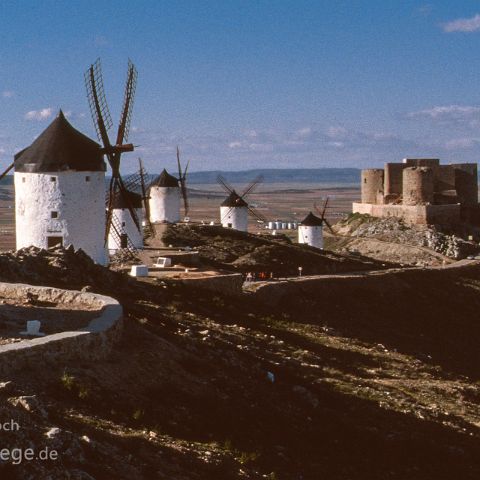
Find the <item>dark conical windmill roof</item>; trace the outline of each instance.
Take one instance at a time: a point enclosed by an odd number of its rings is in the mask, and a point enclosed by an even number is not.
[[[306,226],[322,226],[324,221],[320,218],[316,216],[311,212],[310,212],[301,223],[301,225]]]
[[[36,139],[30,146],[17,153],[14,158],[15,171],[32,173],[55,172],[70,170],[79,171],[105,171],[106,167],[100,145],[77,130],[68,122],[61,110],[53,121]]]
[[[151,184],[151,186],[164,187],[179,187],[177,178],[169,174],[164,168],[160,175],[155,178]]]
[[[221,206],[228,207],[247,207],[248,205],[246,201],[241,197],[233,190],[227,198],[222,202]]]
[[[121,195],[120,191],[117,191],[113,199],[112,204],[112,208],[115,209],[128,208],[126,196],[128,197],[131,207],[135,209],[139,209],[142,208],[142,196],[132,191],[126,190],[126,194]]]

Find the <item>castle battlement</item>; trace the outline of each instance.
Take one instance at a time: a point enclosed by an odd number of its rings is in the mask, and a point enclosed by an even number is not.
[[[403,218],[406,222],[419,224],[430,223],[454,224],[461,221],[462,210],[478,209],[478,190],[477,163],[466,163],[441,165],[439,159],[426,158],[418,159],[406,158],[400,163],[386,163],[383,169],[370,169],[362,170],[361,177],[361,203],[353,203],[353,212],[364,213],[379,217],[392,216]]]

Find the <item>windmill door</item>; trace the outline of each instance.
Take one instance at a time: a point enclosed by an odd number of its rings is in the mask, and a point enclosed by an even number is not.
[[[63,246],[63,237],[59,236],[51,236],[47,237],[47,248],[57,247],[58,246]]]
[[[128,235],[126,234],[121,234],[120,237],[120,248],[128,248]]]

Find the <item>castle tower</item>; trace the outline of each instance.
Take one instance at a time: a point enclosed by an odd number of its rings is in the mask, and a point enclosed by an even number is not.
[[[323,223],[322,219],[316,216],[311,212],[304,219],[298,226],[298,242],[301,244],[307,244],[311,246],[316,248],[323,249]]]
[[[379,197],[383,197],[384,189],[384,169],[366,169],[361,171],[361,202],[364,203],[376,204],[377,203],[384,203],[378,201]]]
[[[403,170],[403,205],[420,205],[434,202],[434,173],[431,167],[420,166],[418,167],[408,167]]]
[[[220,207],[220,221],[223,227],[230,228],[246,232],[248,229],[248,203],[233,190],[227,198],[222,203]]]
[[[143,248],[143,232],[139,231],[134,222],[131,215],[124,194],[123,196],[118,191],[112,201],[112,225],[109,232],[108,241],[108,246],[109,252],[114,253],[117,249],[126,248],[131,245],[138,249]],[[142,196],[128,190],[127,193],[130,203],[134,210],[141,225],[143,219]]]
[[[31,246],[46,248],[58,245],[72,245],[85,251],[95,262],[104,265],[108,262],[104,245],[105,221],[105,162],[99,145],[75,129],[60,111],[57,117],[31,145],[15,155],[14,168],[16,234],[16,249]]]
[[[156,223],[162,222],[175,223],[180,221],[180,215],[181,193],[178,179],[171,175],[164,169],[160,175],[154,180],[150,187],[150,197],[149,201],[150,213],[150,218],[151,222]]]

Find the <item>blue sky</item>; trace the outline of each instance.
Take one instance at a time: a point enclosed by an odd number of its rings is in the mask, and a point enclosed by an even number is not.
[[[0,167],[8,166],[14,153],[30,143],[44,129],[62,107],[75,127],[94,138],[83,82],[83,71],[101,56],[107,97],[114,122],[119,116],[128,56],[136,63],[139,76],[130,140],[139,146],[136,152],[123,156],[122,171],[130,172],[140,155],[151,173],[175,166],[174,148],[178,143],[185,159],[191,159],[191,170],[305,167],[326,167],[375,166],[409,156],[435,156],[446,162],[477,161],[480,151],[480,3],[472,1],[304,1],[100,1],[4,1],[0,2]]]

